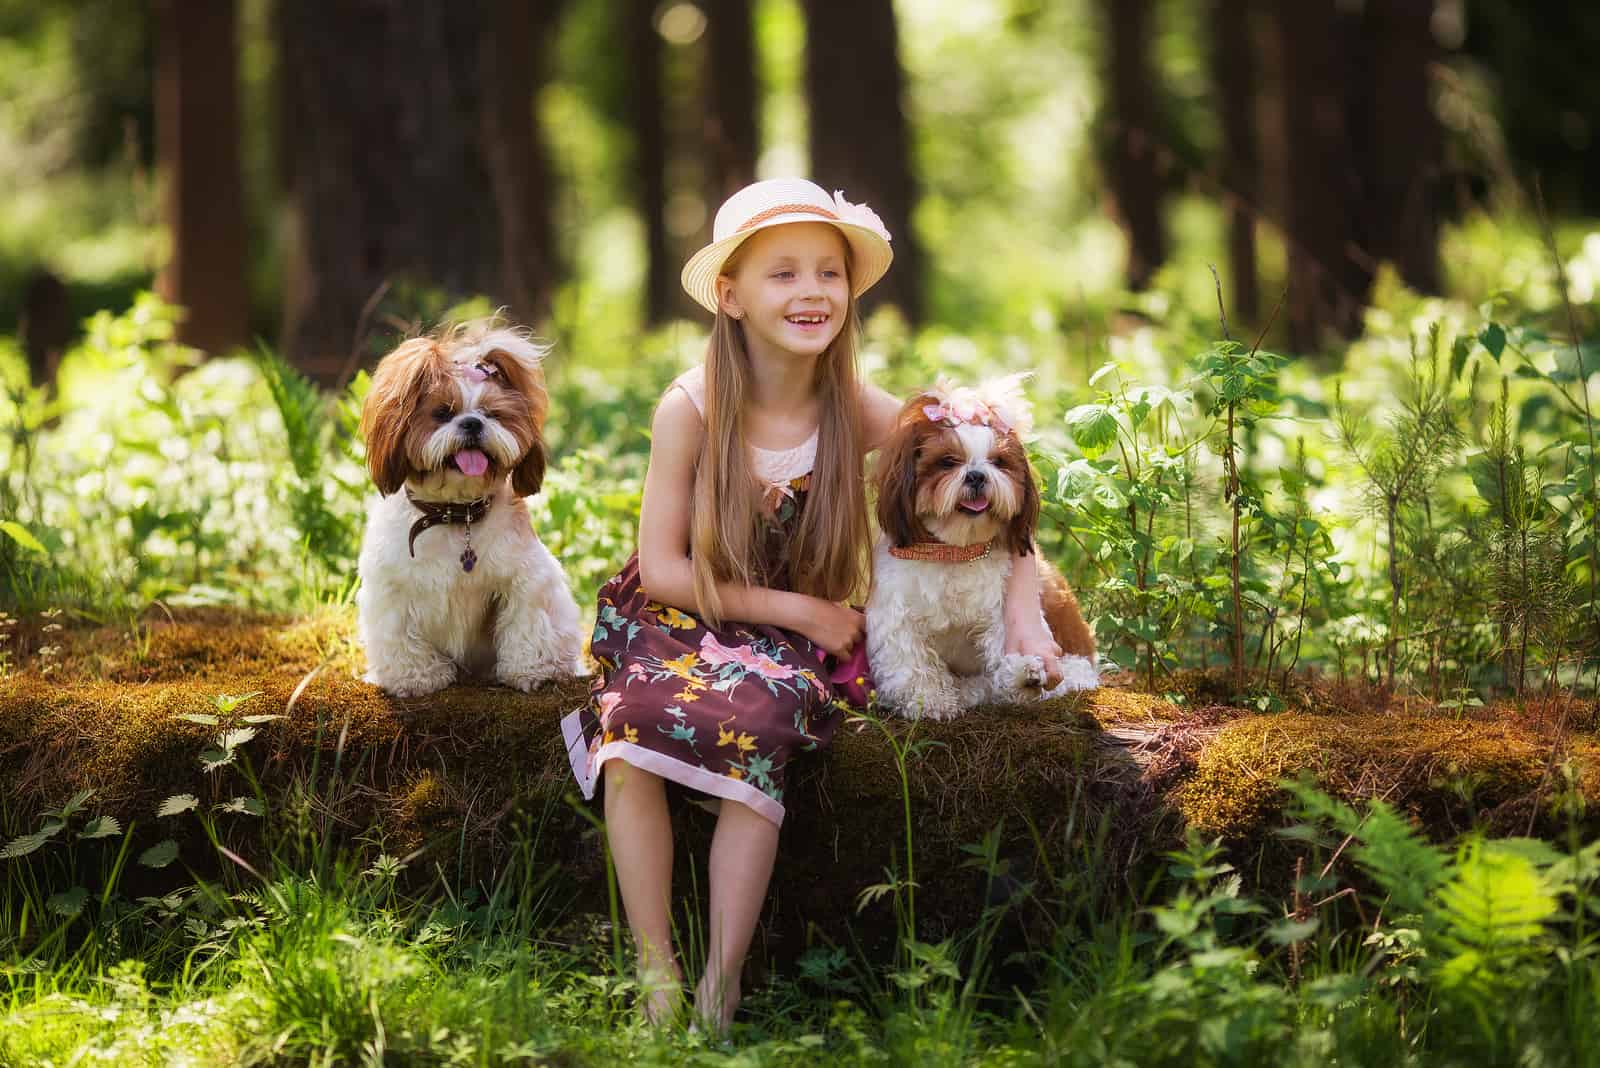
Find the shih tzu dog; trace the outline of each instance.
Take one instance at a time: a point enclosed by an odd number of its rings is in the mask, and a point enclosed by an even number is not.
[[[866,646],[878,700],[903,716],[947,719],[978,704],[1042,697],[1045,674],[1041,658],[1005,653],[1004,596],[1014,554],[1032,554],[1040,501],[1022,439],[1031,426],[1031,414],[1020,388],[1023,375],[1013,375],[973,389],[941,383],[906,403],[879,456],[875,475],[880,536],[874,552],[873,585],[866,611]],[[1098,686],[1093,637],[1064,578],[1040,558],[1041,598],[1046,625],[1062,649],[1063,681],[1048,695]]]
[[[540,490],[546,463],[542,429],[548,405],[540,364],[545,351],[518,331],[481,321],[405,341],[378,363],[360,420],[369,469],[381,495],[370,501],[359,563],[359,635],[368,657],[367,681],[398,697],[417,697],[442,689],[461,673],[487,676],[524,692],[549,679],[581,673],[581,634],[577,607],[559,565],[533,531],[524,499]]]

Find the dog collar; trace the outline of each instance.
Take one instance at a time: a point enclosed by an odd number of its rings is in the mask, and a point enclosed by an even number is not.
[[[415,557],[414,542],[420,533],[436,525],[464,525],[467,544],[460,558],[463,570],[470,572],[476,563],[476,555],[470,544],[470,524],[481,521],[493,502],[493,495],[462,502],[427,501],[415,498],[408,489],[407,500],[423,514],[410,527],[408,546],[411,557]]]
[[[905,560],[934,561],[952,563],[969,563],[989,556],[993,545],[993,540],[964,546],[957,546],[935,541],[913,543],[905,547],[891,546],[888,551],[894,557]]]

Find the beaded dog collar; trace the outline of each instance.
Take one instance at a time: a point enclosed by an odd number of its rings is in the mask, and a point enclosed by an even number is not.
[[[964,546],[957,546],[939,542],[919,542],[903,547],[890,546],[889,553],[898,559],[955,563],[966,563],[985,558],[991,553],[993,540]]]

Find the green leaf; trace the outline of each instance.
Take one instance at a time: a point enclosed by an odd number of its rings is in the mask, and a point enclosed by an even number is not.
[[[53,835],[54,831],[23,835],[16,837],[0,849],[0,859],[10,859],[25,856],[34,852],[47,843]]]
[[[286,717],[281,714],[259,714],[245,716],[241,718],[241,722],[248,724],[260,724],[283,719]]]
[[[255,727],[245,726],[225,732],[219,737],[219,746],[231,752],[238,747],[247,743],[256,736],[257,731]]]
[[[89,892],[84,887],[75,885],[68,890],[51,894],[46,901],[46,908],[54,914],[67,918],[74,918],[81,914]]]
[[[219,717],[213,715],[202,713],[184,713],[177,716],[178,719],[200,724],[214,726],[220,723]]]
[[[239,705],[245,701],[262,694],[261,690],[237,695],[219,694],[214,697],[214,704],[218,711],[224,714],[230,713]]]
[[[143,866],[154,869],[158,869],[168,866],[178,855],[178,845],[173,839],[166,839],[142,852],[138,859],[138,863]]]
[[[265,804],[257,798],[240,796],[218,806],[220,811],[232,814],[243,814],[255,816],[264,816],[266,812]]]
[[[101,815],[89,821],[79,835],[79,839],[94,839],[118,836],[123,832],[120,822],[111,816]]]
[[[1302,941],[1309,937],[1318,929],[1320,921],[1314,917],[1299,921],[1290,918],[1286,918],[1272,925],[1267,932],[1268,938],[1277,945],[1286,945]]]
[[[198,805],[198,799],[194,794],[186,794],[172,795],[165,799],[158,808],[157,817],[165,817],[174,816],[195,809]]]
[[[1066,414],[1065,421],[1069,433],[1082,452],[1091,459],[1100,455],[1116,441],[1118,429],[1116,418],[1106,404],[1087,404],[1075,407]]]
[[[45,546],[41,543],[24,527],[20,524],[10,520],[0,520],[0,531],[4,531],[14,541],[25,549],[36,552],[42,553],[46,552]]]
[[[215,748],[207,748],[199,754],[199,760],[203,771],[208,773],[233,763],[235,756],[234,751]]]
[[[1480,332],[1478,340],[1495,361],[1499,362],[1506,344],[1506,333],[1504,329],[1499,323],[1491,322]]]

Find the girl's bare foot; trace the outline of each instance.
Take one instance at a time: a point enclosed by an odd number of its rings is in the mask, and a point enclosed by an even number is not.
[[[736,974],[730,977],[718,975],[708,970],[696,990],[695,1015],[699,1025],[714,1034],[726,1034],[730,1028],[741,998],[739,978]]]
[[[680,1014],[684,1001],[681,978],[674,969],[639,973],[640,993],[638,1003],[639,1009],[646,1022],[653,1027],[669,1026]]]

